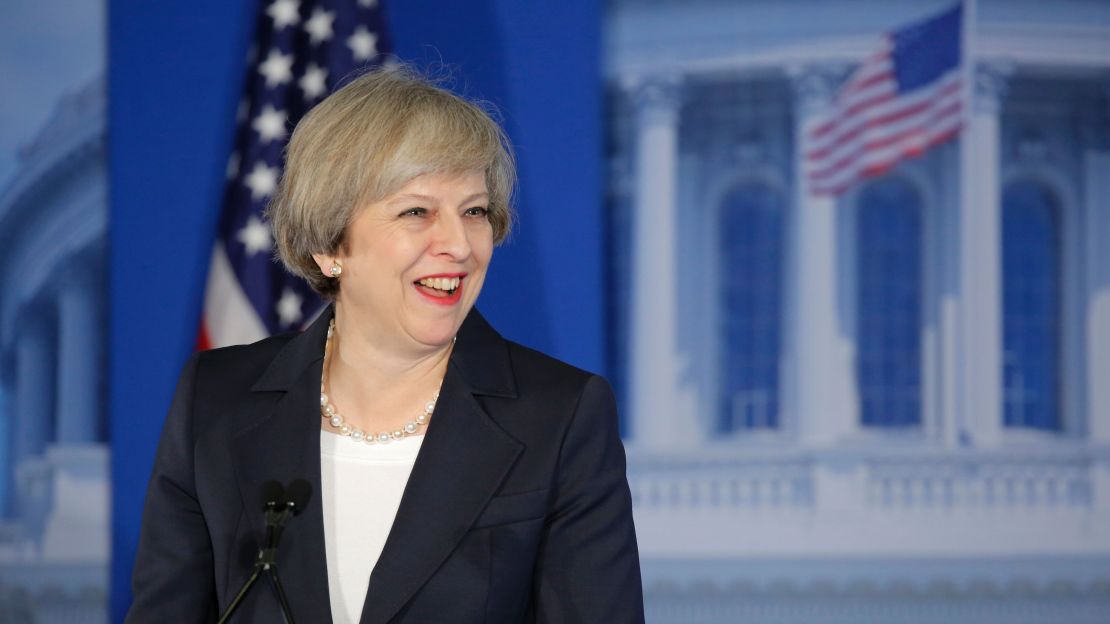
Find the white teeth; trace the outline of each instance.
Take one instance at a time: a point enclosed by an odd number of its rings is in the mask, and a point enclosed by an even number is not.
[[[424,286],[444,291],[452,291],[458,288],[462,278],[456,277],[451,278],[426,278],[419,280],[419,283]]]

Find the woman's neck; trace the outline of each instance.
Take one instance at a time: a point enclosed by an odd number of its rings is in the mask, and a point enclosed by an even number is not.
[[[365,430],[391,430],[412,419],[426,402],[438,391],[446,371],[452,349],[452,343],[439,347],[405,350],[361,331],[360,327],[337,314],[335,327],[325,365],[326,390],[332,403],[350,424]]]

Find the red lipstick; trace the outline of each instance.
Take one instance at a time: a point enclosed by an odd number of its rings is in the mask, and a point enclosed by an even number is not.
[[[467,273],[442,273],[440,274],[432,274],[424,276],[413,282],[414,287],[421,296],[426,300],[432,303],[445,306],[451,306],[459,302],[460,300]],[[445,291],[422,285],[419,281],[433,278],[441,278],[446,279],[459,278],[460,281],[458,287],[451,291]]]

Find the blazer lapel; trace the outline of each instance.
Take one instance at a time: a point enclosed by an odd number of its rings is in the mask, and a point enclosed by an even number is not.
[[[497,490],[522,451],[524,446],[504,432],[479,405],[473,394],[513,395],[513,389],[503,340],[473,310],[460,334],[445,377],[436,408],[411,474],[386,544],[371,577],[361,619],[362,624],[387,623],[412,597],[449,555]]]
[[[274,479],[285,485],[296,479],[304,479],[312,485],[312,496],[306,509],[287,524],[279,545],[278,570],[292,610],[299,618],[327,616],[323,621],[330,621],[330,605],[324,542],[323,516],[321,498],[319,388],[324,341],[331,312],[329,308],[308,330],[289,341],[252,389],[257,393],[283,392],[270,411],[261,411],[256,418],[233,435],[231,443],[238,483],[247,517],[260,546],[265,537],[265,522],[261,497],[262,483]],[[255,592],[269,592],[265,587],[257,587]],[[260,579],[260,585],[269,584]]]

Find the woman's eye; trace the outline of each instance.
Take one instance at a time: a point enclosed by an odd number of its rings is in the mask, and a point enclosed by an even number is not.
[[[466,210],[465,213],[467,216],[478,217],[484,217],[488,215],[489,211],[486,207],[473,207]]]
[[[399,216],[423,216],[428,213],[426,208],[416,207],[405,210]]]

